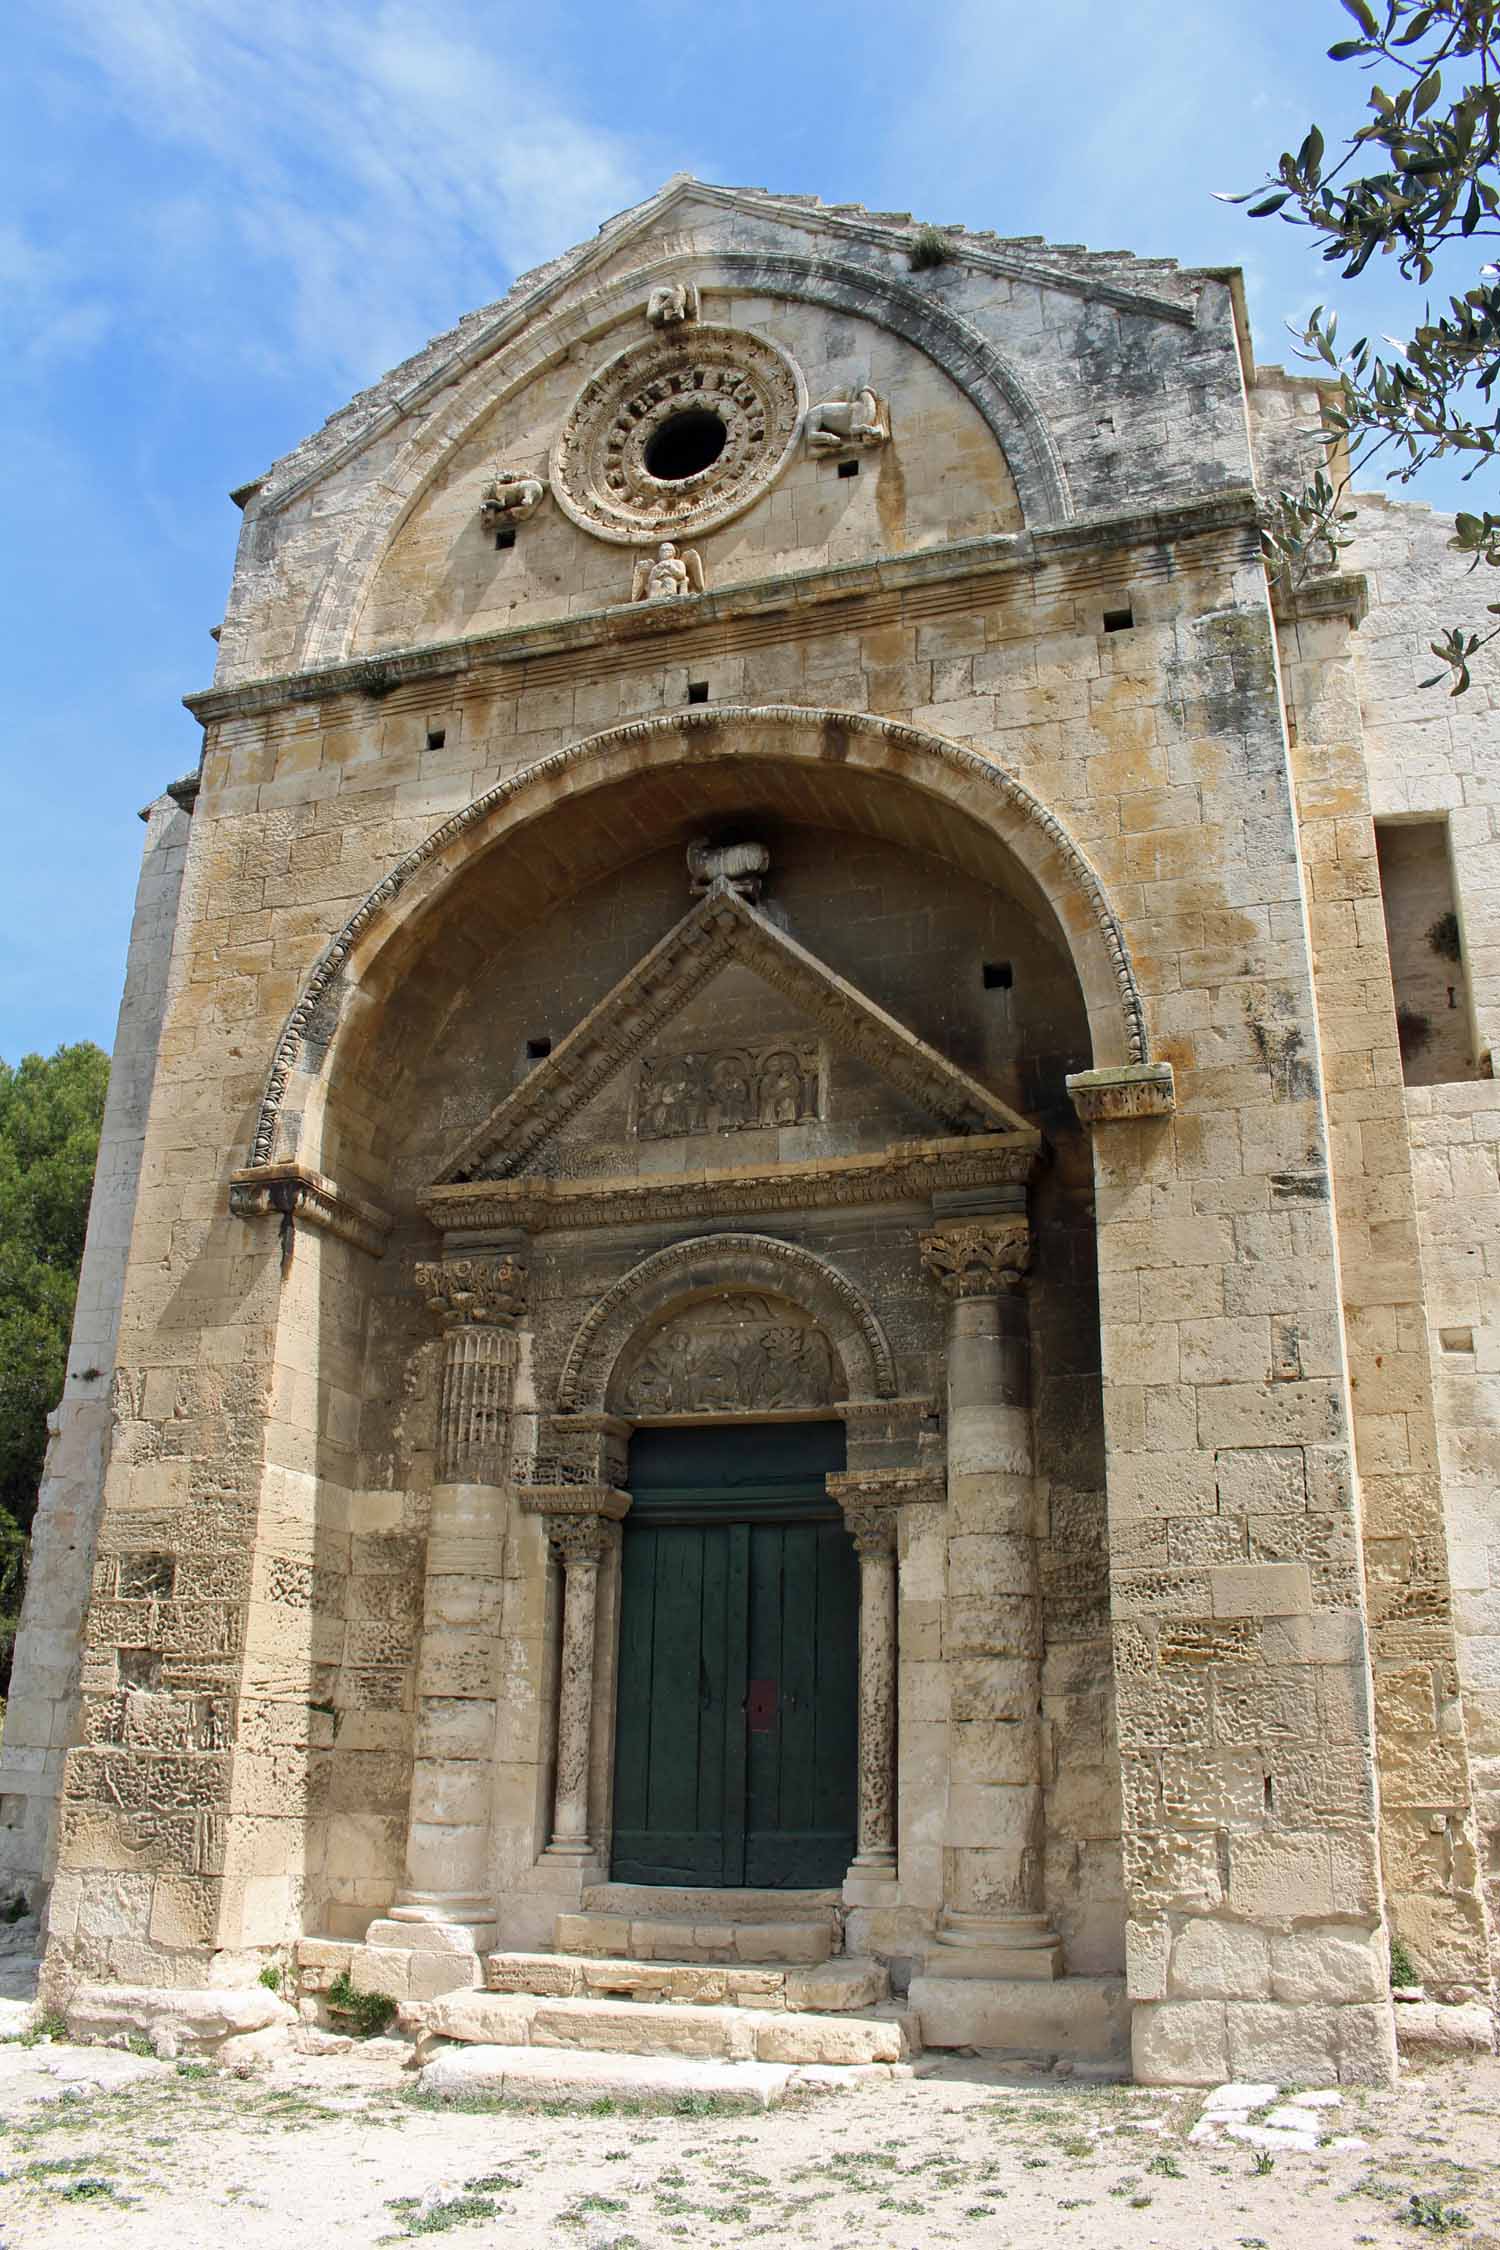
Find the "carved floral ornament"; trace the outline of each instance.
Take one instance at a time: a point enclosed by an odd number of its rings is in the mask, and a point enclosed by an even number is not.
[[[939,1227],[918,1238],[923,1265],[949,1298],[957,1299],[993,1297],[1023,1285],[1032,1265],[1033,1239],[1025,1219],[982,1219]]]
[[[418,1263],[415,1270],[416,1285],[431,1312],[445,1328],[510,1323],[525,1313],[529,1273],[524,1261],[509,1254]]]

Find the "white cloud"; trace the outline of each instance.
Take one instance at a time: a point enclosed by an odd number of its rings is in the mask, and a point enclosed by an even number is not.
[[[101,240],[129,235],[118,286],[146,298],[129,309],[169,319],[172,348],[222,344],[228,310],[239,297],[246,356],[328,370],[344,382],[365,383],[467,307],[499,294],[514,273],[593,233],[602,217],[647,193],[674,161],[645,142],[572,114],[536,75],[507,61],[520,9],[450,0],[423,7],[406,0],[255,0],[62,0],[59,29],[84,71],[74,76],[98,128],[138,135],[141,155],[123,210],[99,212]]]

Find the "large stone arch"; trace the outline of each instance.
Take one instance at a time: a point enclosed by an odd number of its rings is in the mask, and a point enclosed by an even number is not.
[[[355,998],[402,934],[414,943],[422,917],[479,860],[545,817],[581,806],[590,795],[677,769],[729,766],[785,767],[859,778],[903,792],[913,831],[941,836],[940,819],[960,838],[971,830],[1019,864],[1054,917],[1083,991],[1095,1067],[1137,1064],[1151,1060],[1143,1001],[1121,925],[1092,866],[1061,822],[1015,776],[970,749],[895,721],[864,714],[785,705],[700,707],[608,729],[503,780],[437,827],[375,886],[322,951],[286,1021],[274,1054],[249,1153],[252,1166],[287,1160],[319,1164],[323,1109]]]
[[[512,317],[468,349],[472,360],[352,513],[324,575],[291,669],[338,662],[350,653],[364,605],[385,552],[441,465],[482,418],[590,340],[638,309],[652,288],[679,278],[693,278],[701,288],[761,292],[870,319],[925,354],[969,399],[993,434],[1012,474],[1028,529],[1071,522],[1075,512],[1062,459],[1043,414],[1018,375],[983,334],[928,295],[884,270],[790,254],[723,250],[665,253],[584,297],[537,316],[512,335]],[[284,507],[305,487],[298,484],[267,505]]]
[[[556,1401],[560,1412],[605,1412],[614,1368],[632,1340],[676,1309],[710,1292],[761,1293],[787,1299],[816,1318],[841,1366],[841,1398],[860,1400],[895,1397],[897,1389],[895,1358],[880,1321],[858,1290],[831,1265],[794,1242],[745,1232],[691,1237],[650,1255],[612,1286],[579,1324],[559,1378]]]

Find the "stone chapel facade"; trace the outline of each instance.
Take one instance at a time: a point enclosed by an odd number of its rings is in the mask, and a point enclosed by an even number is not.
[[[250,486],[196,776],[154,804],[69,1378],[54,1432],[0,1771],[0,1871],[47,1899],[49,1990],[107,2022],[112,1992],[169,2018],[280,1963],[314,1990],[339,1966],[442,2032],[577,2045],[632,2006],[666,2038],[682,2001],[731,2057],[892,2059],[919,2041],[1121,2057],[1145,2080],[1390,2078],[1392,1932],[1439,2001],[1487,1997],[1500,1709],[1497,1555],[1500,925],[1493,711],[1416,689],[1455,586],[1441,517],[1376,499],[1326,573],[1273,595],[1258,555],[1257,493],[1300,477],[1317,392],[1253,361],[1238,275],[948,229],[936,260],[907,217],[679,180],[421,351]]]

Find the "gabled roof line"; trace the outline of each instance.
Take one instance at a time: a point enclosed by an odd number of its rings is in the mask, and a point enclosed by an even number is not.
[[[768,211],[808,232],[831,231],[887,250],[906,241],[905,229],[807,201],[720,187],[680,172],[646,200],[605,222],[596,236],[520,276],[506,295],[431,339],[389,374],[420,365],[424,370],[329,452],[321,453],[294,480],[265,496],[264,488],[279,466],[318,442],[316,431],[261,475],[235,488],[248,497],[261,494],[257,513],[274,515],[506,343],[562,285],[646,230],[675,203],[693,197],[729,210]],[[949,230],[954,259],[1008,279],[1108,303],[1121,310],[1187,327],[1196,325],[1196,307],[984,245],[975,235]],[[432,355],[450,337],[453,346],[432,365]],[[339,411],[349,415],[361,393]]]
[[[871,1064],[899,1091],[954,1133],[1006,1131],[1034,1134],[1036,1128],[768,920],[721,877],[473,1132],[438,1174],[437,1187],[514,1174],[731,960],[738,960],[803,1010],[838,1048]]]

